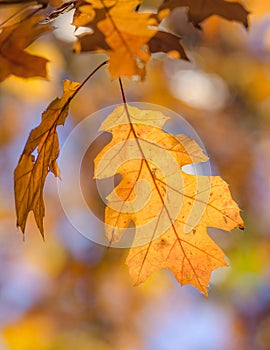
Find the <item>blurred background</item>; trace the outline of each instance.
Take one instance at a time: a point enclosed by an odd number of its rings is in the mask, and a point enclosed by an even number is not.
[[[53,23],[58,27],[53,34],[39,39],[28,50],[49,58],[49,81],[35,79],[27,80],[11,77],[0,86],[0,349],[5,350],[136,350],[232,350],[237,349],[270,350],[270,102],[270,2],[266,0],[245,0],[244,4],[251,13],[250,20],[251,27],[248,32],[239,24],[227,22],[214,16],[204,22],[202,31],[195,30],[187,21],[184,10],[176,10],[165,24],[175,33],[181,33],[190,62],[173,60],[162,54],[156,55],[148,65],[146,82],[136,83],[124,79],[127,100],[160,104],[183,116],[199,134],[210,158],[213,171],[228,182],[233,196],[240,206],[246,226],[245,232],[237,230],[230,232],[209,228],[209,233],[226,253],[230,267],[213,272],[207,299],[191,286],[181,287],[169,271],[158,271],[144,284],[134,288],[124,262],[127,251],[123,249],[108,249],[91,242],[78,233],[65,217],[58,197],[56,181],[52,174],[48,176],[44,195],[46,207],[45,229],[46,237],[44,243],[30,215],[24,242],[21,233],[17,230],[13,195],[13,172],[30,130],[39,123],[41,114],[52,99],[62,94],[62,79],[82,81],[106,56],[98,54],[72,54],[73,28],[66,28],[71,18],[70,12]],[[117,80],[112,82],[105,68],[98,72],[78,95],[72,104],[70,116],[64,127],[59,127],[61,145],[74,126],[90,114],[104,107],[122,102]],[[85,199],[93,211],[102,218],[104,206],[98,195],[92,176],[93,158],[109,139],[106,135],[97,140],[86,154],[81,170],[81,181]]]

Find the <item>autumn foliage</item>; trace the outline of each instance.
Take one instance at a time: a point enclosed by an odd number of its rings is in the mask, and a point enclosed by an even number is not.
[[[116,172],[122,175],[122,181],[109,196],[105,216],[105,224],[107,236],[110,241],[119,240],[132,220],[136,226],[136,231],[133,246],[130,250],[126,261],[135,284],[141,283],[156,270],[162,268],[170,268],[181,285],[191,284],[206,294],[211,272],[218,267],[225,266],[224,254],[207,234],[206,227],[213,226],[229,230],[238,227],[243,228],[243,223],[237,205],[232,199],[226,183],[219,177],[203,177],[187,174],[181,170],[182,166],[207,160],[199,146],[185,135],[171,135],[164,132],[161,128],[167,118],[158,112],[141,110],[126,105],[116,109],[104,122],[100,128],[113,133],[113,139],[102,151],[95,160],[96,170],[95,177],[100,178],[113,176]],[[149,187],[148,192],[142,183],[147,183]]]
[[[46,59],[29,53],[25,50],[38,36],[51,32],[53,28],[50,23],[64,12],[75,9],[72,23],[76,29],[84,28],[85,33],[79,34],[73,49],[75,53],[93,52],[106,54],[107,60],[103,62],[81,83],[64,81],[62,96],[51,102],[43,114],[40,124],[31,131],[14,173],[14,182],[17,223],[24,234],[29,213],[33,211],[38,228],[44,238],[43,220],[45,213],[43,190],[48,172],[60,176],[57,161],[59,150],[57,127],[65,123],[72,100],[88,80],[103,66],[107,66],[112,79],[119,79],[124,104],[115,109],[101,125],[101,130],[112,133],[112,140],[95,158],[95,178],[100,179],[121,174],[123,179],[109,196],[105,214],[105,229],[109,245],[120,239],[132,222],[136,227],[135,237],[131,245],[126,262],[135,285],[145,281],[156,269],[169,268],[181,284],[191,284],[206,295],[211,273],[214,269],[226,265],[223,252],[208,235],[207,228],[211,226],[227,230],[244,227],[237,204],[233,200],[226,182],[218,176],[198,176],[185,173],[181,168],[186,165],[205,162],[207,158],[196,142],[184,135],[175,135],[167,133],[162,129],[167,117],[158,112],[150,110],[140,110],[127,104],[121,78],[126,77],[140,81],[147,79],[147,64],[155,53],[162,52],[174,59],[190,60],[179,36],[163,28],[163,22],[176,8],[185,7],[191,24],[200,31],[200,23],[214,14],[230,21],[235,21],[248,28],[248,12],[240,3],[221,0],[166,0],[153,10],[142,9],[143,3],[139,0],[79,0],[61,4],[52,10],[52,3],[38,1],[34,10],[30,7],[3,23],[0,34],[0,81],[12,74],[23,78],[34,77],[46,78]]]

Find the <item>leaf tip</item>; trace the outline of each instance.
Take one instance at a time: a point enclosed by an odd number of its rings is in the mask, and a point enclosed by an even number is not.
[[[209,294],[207,288],[205,288],[202,292],[203,296],[206,298],[208,298]]]

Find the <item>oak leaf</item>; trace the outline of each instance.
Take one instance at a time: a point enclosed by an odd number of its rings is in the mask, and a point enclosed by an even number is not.
[[[163,31],[158,31],[149,41],[148,43],[149,47],[151,53],[155,53],[162,52],[173,58],[180,58],[185,60],[189,60],[182,45],[181,46],[180,40],[181,38],[175,34]]]
[[[92,6],[94,5],[90,5],[85,1],[79,1],[76,6],[77,6],[73,17],[73,24],[76,28],[81,27],[87,27],[91,29],[91,33],[84,33],[79,36],[74,48],[75,52],[89,52],[94,51],[99,52],[103,52],[111,49],[109,45],[107,44],[105,35],[98,27],[98,23],[106,18],[106,8],[96,9]]]
[[[17,217],[17,226],[21,228],[22,232],[24,233],[28,215],[33,210],[36,223],[43,237],[44,235],[43,222],[43,218],[45,214],[45,210],[43,198],[43,190],[46,178],[49,172],[52,172],[55,176],[59,176],[59,171],[56,160],[59,154],[59,145],[56,127],[64,124],[68,114],[69,104],[71,99],[80,88],[81,84],[66,80],[64,83],[64,90],[61,99],[57,98],[51,102],[47,109],[42,113],[42,121],[36,128],[32,130],[25,145],[24,149],[14,173],[14,183],[15,201]],[[34,154],[35,150],[37,153],[36,157]]]
[[[164,0],[159,9],[159,15],[160,19],[168,15],[168,11],[172,11],[178,7],[187,7],[189,20],[195,25],[193,26],[200,28],[200,23],[209,17],[213,15],[217,15],[222,17],[227,20],[241,22],[247,29],[248,25],[248,15],[249,13],[240,3],[236,2],[221,0]]]
[[[145,67],[152,53],[163,52],[174,58],[188,59],[180,42],[180,38],[173,34],[158,30],[157,21],[152,18],[151,13],[139,13],[134,11],[135,7],[141,4],[140,0],[124,1],[112,1],[108,0],[107,2],[101,0],[91,1],[91,5],[87,0],[82,0],[77,3],[73,20],[73,24],[77,27],[83,26],[91,29],[91,33],[85,33],[79,36],[75,48],[75,52],[82,52],[89,51],[104,52],[110,57],[109,68],[112,78],[123,76],[131,77],[136,76],[143,80],[145,76]]]
[[[44,17],[40,15],[35,15],[20,22],[20,23],[4,27],[0,33],[0,81],[2,81],[12,74],[20,77],[27,78],[36,76],[46,78],[47,74],[46,69],[47,59],[27,53],[25,50],[37,37],[52,30],[52,28],[48,25],[38,24]]]
[[[156,111],[142,110],[126,105],[116,108],[103,123],[100,129],[112,133],[112,140],[98,155],[95,160],[95,178],[101,179],[120,174],[122,178],[120,183],[107,198],[108,202],[105,213],[105,227],[107,237],[111,244],[121,239],[124,232],[133,221],[135,228],[135,235],[126,262],[133,280],[136,285],[142,282],[155,271],[161,268],[169,268],[181,284],[191,284],[206,295],[211,273],[216,268],[227,265],[224,259],[224,253],[208,235],[206,229],[210,226],[228,230],[238,227],[243,229],[243,222],[240,216],[237,204],[233,201],[227,184],[218,176],[200,176],[188,174],[181,169],[185,165],[207,161],[206,157],[196,142],[184,135],[173,135],[163,132],[162,127],[167,119],[162,113]]]
[[[150,14],[146,13],[138,13],[133,11],[135,6],[141,3],[141,1],[119,1],[112,7],[107,7],[105,1],[94,1],[92,5],[83,5],[80,11],[89,12],[89,16],[94,19],[89,22],[91,27],[91,22],[95,21],[92,26],[94,33],[82,36],[84,41],[82,43],[79,36],[78,42],[74,49],[78,52],[85,51],[87,46],[89,52],[93,41],[95,50],[104,49],[105,41],[109,48],[105,52],[110,57],[109,68],[112,78],[116,78],[120,76],[125,76],[130,77],[137,76],[144,80],[145,74],[145,66],[150,58],[150,53],[144,45],[156,34],[156,30],[149,28],[149,22]],[[75,22],[77,26],[80,22],[80,17]],[[91,44],[87,44],[87,40],[91,40]],[[95,11],[91,16],[91,10]],[[101,44],[97,41],[99,37]]]

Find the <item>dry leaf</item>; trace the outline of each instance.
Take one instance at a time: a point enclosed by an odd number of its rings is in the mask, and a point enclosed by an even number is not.
[[[181,38],[176,35],[175,34],[163,31],[158,31],[149,41],[148,43],[149,47],[151,53],[155,53],[162,52],[173,58],[180,58],[185,60],[189,60],[185,52],[183,47],[180,42]]]
[[[58,125],[64,125],[66,119],[68,114],[69,104],[71,99],[79,88],[80,84],[66,80],[64,83],[64,91],[61,98],[56,98],[48,107],[42,115],[42,121],[36,128],[32,130],[25,145],[24,149],[14,173],[14,183],[15,199],[17,218],[17,226],[19,226],[24,234],[27,219],[29,212],[33,211],[36,222],[42,236],[44,236],[43,223],[43,218],[45,214],[45,210],[43,198],[43,190],[46,178],[49,172],[52,172],[55,176],[59,176],[59,172],[56,160],[59,154],[59,148],[58,137],[56,129]],[[37,152],[36,156],[32,153]]]
[[[73,17],[73,25],[77,28],[81,26],[85,27],[89,27],[91,29],[91,33],[85,33],[80,35],[75,45],[75,52],[90,52],[92,51],[103,52],[111,49],[109,45],[107,44],[105,35],[98,27],[98,23],[106,18],[106,9],[94,9],[93,6],[84,1],[80,1],[77,3],[77,7]]]
[[[78,38],[78,42],[75,47],[76,52],[97,50],[98,51],[104,50],[110,59],[109,64],[109,68],[112,78],[116,78],[120,76],[125,76],[130,77],[137,76],[144,80],[145,74],[145,66],[151,56],[146,45],[149,40],[156,34],[156,30],[149,29],[149,22],[150,14],[144,13],[138,13],[133,11],[136,5],[140,4],[142,1],[122,1],[116,2],[115,6],[111,7],[105,7],[103,1],[97,1],[90,5],[83,5],[79,7],[79,11],[89,16],[88,20],[82,19],[82,15],[75,15],[75,19],[73,23],[77,26],[81,23],[88,23],[93,30],[93,34],[84,35]],[[110,49],[105,49],[106,44]]]
[[[199,24],[207,18],[213,15],[217,15],[222,17],[228,20],[235,21],[242,23],[247,29],[248,25],[248,15],[249,13],[240,3],[236,2],[221,0],[165,0],[159,8],[159,15],[160,19],[168,15],[168,10],[171,11],[178,7],[188,7],[188,16],[190,20],[196,27],[200,27]]]
[[[119,174],[123,175],[121,182],[107,198],[108,202],[105,214],[106,235],[111,243],[119,240],[124,232],[129,226],[132,221],[136,228],[135,238],[126,261],[135,284],[141,283],[156,270],[163,268],[170,268],[181,285],[192,284],[206,295],[211,272],[218,267],[226,266],[223,252],[207,234],[206,228],[212,226],[228,230],[238,227],[243,229],[243,222],[240,216],[237,204],[233,201],[227,184],[218,176],[198,176],[185,173],[182,169],[184,165],[207,161],[207,158],[198,145],[185,135],[172,135],[165,132],[161,129],[167,119],[161,112],[146,110],[142,110],[129,106],[120,106],[115,109],[102,124],[101,129],[112,133],[113,139],[100,153],[95,160],[95,178],[105,178]]]
[[[141,1],[107,1],[107,8],[103,1],[95,1],[90,4],[86,1],[79,1],[74,15],[73,23],[76,27],[83,26],[91,29],[91,33],[86,33],[79,36],[75,48],[75,52],[95,51],[100,52],[104,52],[110,57],[109,68],[112,78],[116,78],[120,76],[126,76],[131,77],[136,76],[143,80],[145,76],[145,68],[146,64],[150,58],[150,54],[158,52],[163,52],[174,58],[188,59],[180,42],[180,38],[173,34],[157,30],[157,23],[153,18],[150,20],[151,14],[134,12],[135,5],[140,5]]]
[[[52,28],[48,25],[42,25],[38,23],[45,17],[37,15],[29,18],[17,24],[4,27],[0,33],[0,81],[2,81],[12,74],[21,77],[27,78],[36,76],[45,78],[47,77],[46,68],[47,59],[32,55],[26,52],[25,49],[39,36],[52,30]]]

